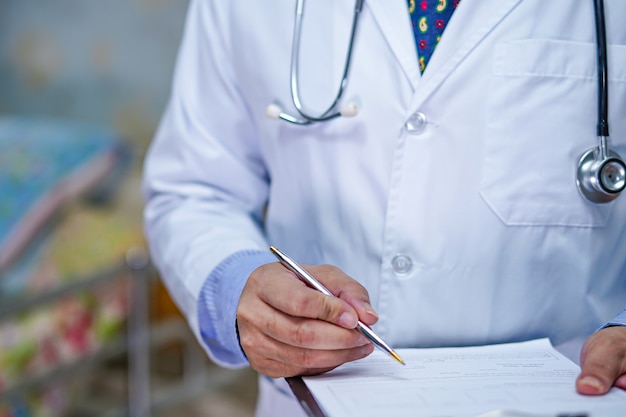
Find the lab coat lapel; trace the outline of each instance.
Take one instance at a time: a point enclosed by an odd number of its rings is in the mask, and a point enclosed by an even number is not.
[[[392,1],[386,0],[366,0],[364,4],[371,13],[379,28],[414,89],[416,88],[420,78],[420,74],[415,44],[412,32],[412,28],[406,0],[396,0]]]
[[[441,41],[436,48],[419,83],[413,104],[417,106],[422,103],[469,54],[522,0],[461,0],[446,28]]]

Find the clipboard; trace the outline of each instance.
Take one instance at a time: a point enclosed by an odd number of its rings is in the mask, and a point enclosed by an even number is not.
[[[537,382],[541,386],[557,383],[553,391],[564,398],[554,402],[546,401],[546,407],[528,409],[526,401],[535,397],[537,393],[523,391],[520,397],[512,397],[512,401],[494,403],[487,398],[483,403],[475,404],[471,401],[467,404],[463,403],[460,407],[474,406],[470,412],[465,408],[459,411],[458,406],[441,410],[449,402],[444,398],[437,398],[430,404],[418,401],[414,403],[402,403],[395,415],[415,415],[415,407],[424,409],[420,415],[467,415],[471,413],[477,417],[589,417],[597,412],[604,416],[622,415],[626,401],[626,394],[619,390],[607,394],[602,401],[572,393],[570,378],[580,370],[578,366],[554,348],[548,338],[520,342],[478,346],[443,348],[403,349],[402,354],[416,363],[421,361],[423,365],[397,371],[403,384],[411,384],[403,395],[407,395],[425,387],[425,381],[430,381],[426,388],[430,387],[432,380],[426,377],[431,373],[436,375],[449,370],[451,366],[461,374],[452,376],[452,384],[445,378],[438,383],[446,395],[456,395],[467,390],[466,375],[472,379],[473,390],[484,390],[486,383],[490,388],[494,385],[491,381],[494,375],[506,383],[524,387],[534,386]],[[382,406],[386,407],[390,392],[397,392],[396,380],[390,381],[382,358],[369,357],[362,360],[344,364],[344,371],[336,369],[314,378],[297,376],[284,378],[296,399],[308,417],[330,417],[330,413],[338,416],[351,417],[366,409],[354,410],[354,406],[372,407],[365,415],[377,417]],[[373,383],[376,394],[369,398],[370,402],[361,402],[362,390],[355,390],[351,382],[360,380],[365,374],[369,384]],[[549,373],[556,372],[556,376],[547,376],[547,380],[534,376],[537,365]],[[486,360],[489,364],[488,373],[483,376],[484,381],[475,378],[477,369],[481,370]],[[521,365],[520,374],[509,375],[511,365]],[[378,375],[383,377],[384,387],[372,380]],[[496,367],[491,355],[504,363]],[[500,395],[500,387],[494,387],[494,393]],[[529,362],[534,365],[527,370],[524,365]],[[411,379],[412,372],[417,372],[419,377]],[[528,382],[530,377],[539,379]],[[570,403],[573,398],[574,408]]]
[[[328,417],[323,411],[301,377],[289,377],[285,379],[299,403],[309,417]]]
[[[323,411],[301,377],[289,377],[285,379],[299,403],[309,417],[328,417]],[[478,417],[485,417],[493,415],[493,417],[527,417],[531,415],[524,413],[517,413],[514,411],[506,412],[508,411],[488,413]],[[590,417],[588,413],[561,413],[559,414],[555,414],[554,417]]]

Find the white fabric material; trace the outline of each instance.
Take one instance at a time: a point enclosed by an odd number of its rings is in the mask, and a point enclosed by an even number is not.
[[[152,255],[178,305],[198,333],[197,300],[204,281],[221,261],[239,250],[264,250],[273,243],[304,264],[336,264],[367,287],[381,319],[374,329],[394,347],[418,347],[506,342],[548,336],[555,345],[588,335],[626,306],[626,195],[607,205],[592,205],[581,198],[574,182],[577,159],[596,143],[597,92],[595,34],[592,1],[463,0],[453,16],[422,78],[420,74],[405,0],[366,1],[355,43],[352,71],[344,97],[360,106],[358,116],[305,127],[268,119],[264,112],[272,101],[295,113],[289,97],[289,65],[295,4],[283,1],[243,2],[212,0],[192,0],[170,102],[145,164],[146,228]],[[306,4],[302,41],[300,85],[303,101],[312,112],[323,111],[335,95],[344,61],[353,7],[353,0],[317,0]],[[626,156],[626,1],[606,0],[609,69],[611,148]],[[413,135],[403,125],[418,110],[426,116],[426,129]],[[412,269],[405,275],[395,274],[391,262],[398,253],[412,259]]]

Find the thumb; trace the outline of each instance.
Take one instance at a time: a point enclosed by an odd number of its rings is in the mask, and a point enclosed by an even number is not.
[[[579,393],[587,395],[603,395],[614,385],[622,387],[626,386],[626,327],[610,327],[598,331],[586,341],[581,354],[581,372],[576,381],[576,387]]]

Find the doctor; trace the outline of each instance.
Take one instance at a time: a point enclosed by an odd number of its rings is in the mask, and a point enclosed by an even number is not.
[[[555,345],[584,344],[578,390],[585,394],[603,394],[614,385],[626,389],[626,299],[626,195],[599,205],[584,199],[576,185],[576,164],[586,150],[596,145],[597,102],[596,37],[592,0],[461,0],[448,23],[421,21],[446,28],[422,74],[408,8],[446,6],[453,1],[368,0],[364,2],[355,36],[348,79],[338,107],[357,115],[303,126],[269,118],[280,111],[297,116],[289,88],[295,1],[273,0],[251,2],[192,0],[176,69],[170,101],[145,162],[146,229],[152,255],[170,291],[211,359],[225,367],[253,366],[261,375],[258,416],[303,414],[279,377],[321,372],[372,353],[373,347],[353,329],[359,317],[396,348],[500,343],[548,336]],[[342,77],[355,6],[353,0],[317,0],[306,4],[299,48],[298,92],[305,112],[321,115],[333,101]],[[605,0],[608,60],[610,148],[623,156],[626,150],[626,1]],[[303,264],[340,298],[328,298],[298,282],[267,250],[272,243]]]

